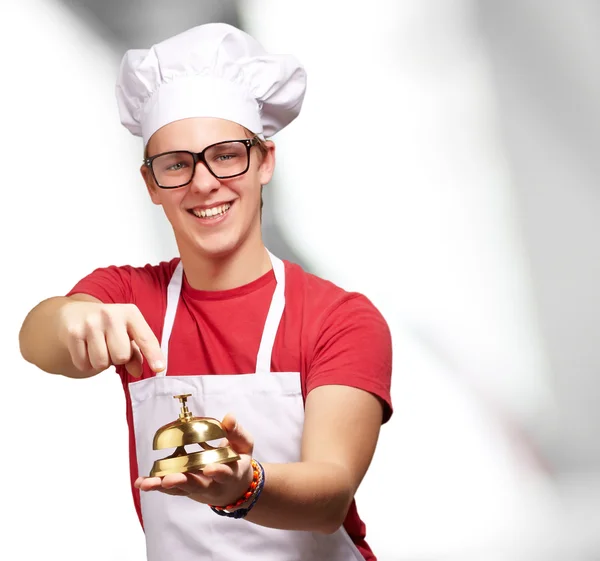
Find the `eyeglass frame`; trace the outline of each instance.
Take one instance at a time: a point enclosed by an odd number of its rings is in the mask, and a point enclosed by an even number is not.
[[[221,141],[210,145],[206,147],[201,151],[197,153],[186,150],[173,150],[157,154],[149,158],[144,159],[143,164],[149,168],[152,174],[154,180],[158,187],[162,189],[176,189],[187,185],[192,182],[195,175],[197,163],[202,162],[211,175],[220,180],[238,177],[244,174],[249,170],[250,164],[250,151],[252,147],[258,145],[259,141],[258,136],[248,139],[238,139]],[[222,144],[235,143],[243,143],[246,147],[247,161],[246,168],[241,172],[233,175],[219,176],[213,172],[210,166],[206,161],[205,156],[205,152],[210,149]],[[159,157],[174,153],[186,153],[191,155],[194,163],[192,173],[190,179],[185,183],[174,186],[164,186],[159,183],[156,177],[152,164],[153,161]]]

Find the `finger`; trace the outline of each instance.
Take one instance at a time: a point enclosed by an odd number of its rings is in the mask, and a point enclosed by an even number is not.
[[[186,495],[193,494],[204,493],[212,485],[212,479],[206,477],[200,476],[193,477],[189,474],[170,474],[163,477],[162,488],[166,490],[178,490]]]
[[[207,476],[200,472],[189,472],[182,474],[172,474],[168,475],[163,478],[163,486],[170,487],[176,485],[181,488],[190,489],[190,492],[196,492],[207,489],[212,483],[212,478]],[[177,482],[175,482],[175,475],[180,476]],[[168,481],[165,483],[165,478]]]
[[[169,489],[161,488],[163,487],[156,489],[158,491],[165,494],[175,496],[187,496],[191,493],[189,493],[178,488]]]
[[[74,366],[80,371],[85,372],[93,369],[90,363],[85,339],[81,337],[70,337],[67,342],[67,347]]]
[[[253,439],[249,433],[238,423],[234,415],[229,412],[224,418],[221,424],[225,430],[232,449],[239,454],[245,454],[252,455],[253,447]]]
[[[161,487],[167,489],[173,488],[182,485],[186,485],[188,481],[186,476],[182,473],[175,473],[166,475],[161,478]]]
[[[151,369],[155,372],[161,372],[165,367],[165,360],[158,340],[137,307],[132,306],[128,315],[127,325],[129,334],[131,338],[138,346],[142,354],[148,361]]]
[[[125,368],[130,375],[135,378],[139,378],[142,376],[143,370],[142,366],[137,360],[133,360],[125,364]]]
[[[230,480],[238,477],[239,469],[238,461],[234,463],[228,464],[221,463],[208,465],[204,468],[203,473],[219,484],[227,483]]]
[[[139,347],[135,341],[131,341],[131,356],[132,360],[135,360],[141,364],[143,364],[143,355]]]
[[[123,365],[128,363],[132,357],[132,349],[131,342],[124,323],[115,321],[110,325],[106,331],[106,343],[112,364],[117,365]]]
[[[106,340],[102,331],[95,330],[88,333],[86,340],[87,344],[87,352],[91,366],[95,369],[105,369],[109,367],[111,363],[107,346]]]
[[[135,342],[131,340],[131,360],[124,365],[126,369],[133,377],[138,378],[142,376],[143,370],[143,356],[139,348]]]
[[[161,488],[162,484],[160,477],[144,477],[142,478],[138,478],[134,484],[134,486],[140,490],[144,491],[148,491],[155,490]]]
[[[187,478],[189,483],[207,487],[212,483],[212,478],[203,472],[195,471],[197,472],[189,472],[185,474]]]

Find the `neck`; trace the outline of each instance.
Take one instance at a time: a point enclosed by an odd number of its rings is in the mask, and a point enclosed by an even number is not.
[[[240,247],[223,256],[207,256],[179,249],[187,281],[191,287],[197,290],[216,291],[227,290],[239,287],[252,282],[268,272],[272,267],[268,253],[262,241],[249,247]]]

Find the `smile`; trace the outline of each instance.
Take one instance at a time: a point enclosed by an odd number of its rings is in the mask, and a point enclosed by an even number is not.
[[[198,218],[207,219],[214,219],[224,215],[228,212],[231,207],[230,202],[225,204],[205,209],[191,209],[188,211]]]

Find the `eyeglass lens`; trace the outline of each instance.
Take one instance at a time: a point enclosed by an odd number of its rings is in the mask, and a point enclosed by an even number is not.
[[[206,164],[215,176],[222,178],[230,177],[243,173],[248,165],[248,154],[246,145],[241,142],[232,142],[211,146],[204,153]],[[192,178],[194,171],[194,156],[188,152],[181,151],[161,155],[152,161],[152,167],[157,183],[165,187],[174,187],[188,183]]]

